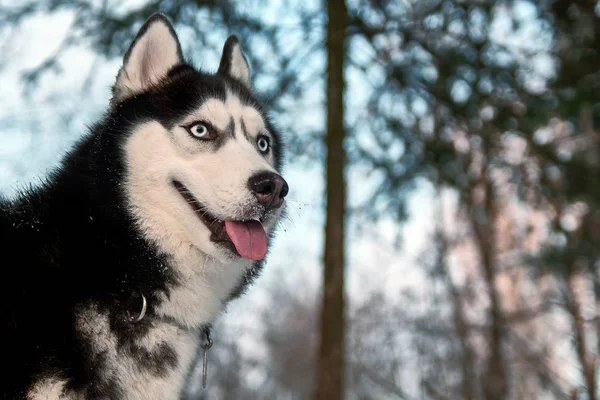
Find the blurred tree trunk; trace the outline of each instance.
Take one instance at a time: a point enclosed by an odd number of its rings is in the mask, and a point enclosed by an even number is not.
[[[347,17],[347,8],[344,0],[328,0],[327,9],[329,19],[327,29],[327,80],[326,84],[327,108],[327,137],[326,186],[327,198],[324,255],[323,295],[320,324],[321,338],[318,357],[316,399],[338,400],[343,398],[345,354],[344,281],[344,237],[345,195],[346,191],[344,174],[345,164],[344,135],[344,71],[345,49],[345,32]]]
[[[587,396],[589,400],[597,400],[595,369],[596,369],[596,357],[591,349],[588,349],[586,337],[587,330],[582,305],[579,300],[576,280],[579,277],[583,278],[586,275],[580,271],[574,266],[570,264],[566,281],[565,305],[567,305],[567,309],[572,319],[574,334],[574,343],[577,356],[581,369],[587,391]]]
[[[494,188],[489,170],[492,157],[492,139],[488,137],[493,133],[488,130],[487,135],[482,136],[484,162],[482,168],[480,179],[472,189],[468,202],[475,238],[481,258],[484,279],[490,302],[490,328],[488,334],[488,343],[489,353],[485,372],[482,383],[485,400],[502,400],[508,398],[508,385],[504,359],[503,342],[506,334],[501,307],[501,299],[496,287],[496,262],[497,256],[495,249],[497,239],[495,226],[497,217],[497,206],[495,201]],[[484,199],[479,198],[481,193]]]

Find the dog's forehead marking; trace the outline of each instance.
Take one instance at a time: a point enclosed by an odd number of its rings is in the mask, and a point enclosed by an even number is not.
[[[241,132],[242,124],[249,134],[255,135],[264,130],[265,130],[265,123],[260,113],[253,107],[242,104],[239,98],[230,92],[227,92],[227,96],[224,103],[221,99],[213,98],[209,99],[203,103],[199,110],[192,116],[194,120],[199,117],[206,120],[212,124],[218,129],[224,131],[228,130],[233,119],[236,132]]]
[[[200,108],[198,113],[200,117],[212,123],[217,129],[221,130],[225,130],[228,126],[230,122],[230,116],[226,109],[225,105],[221,100],[213,98],[206,101]]]

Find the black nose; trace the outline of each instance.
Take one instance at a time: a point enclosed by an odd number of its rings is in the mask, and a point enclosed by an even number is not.
[[[257,198],[259,203],[269,209],[274,209],[278,208],[283,204],[284,198],[288,193],[289,189],[287,182],[278,174],[266,171],[253,175],[249,180],[249,188],[254,193]]]

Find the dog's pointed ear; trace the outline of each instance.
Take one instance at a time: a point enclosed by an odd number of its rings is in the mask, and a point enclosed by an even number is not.
[[[237,36],[231,35],[226,41],[223,48],[223,52],[218,71],[218,73],[227,75],[239,81],[249,88],[251,87],[250,70],[249,65],[245,56],[242,50],[242,48]]]
[[[171,68],[183,62],[181,47],[176,34],[169,20],[163,14],[154,14],[143,24],[124,57],[123,65],[119,71],[113,90],[113,102],[117,102],[143,91],[155,84],[165,77]]]

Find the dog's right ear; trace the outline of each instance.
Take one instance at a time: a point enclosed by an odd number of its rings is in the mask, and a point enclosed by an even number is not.
[[[155,14],[143,24],[123,59],[123,65],[119,71],[113,90],[113,104],[146,90],[163,79],[171,68],[183,62],[181,47],[175,31],[167,18],[161,14]]]

